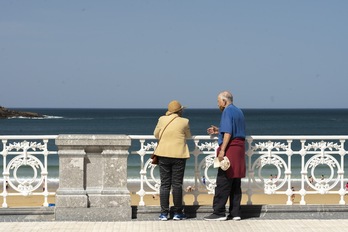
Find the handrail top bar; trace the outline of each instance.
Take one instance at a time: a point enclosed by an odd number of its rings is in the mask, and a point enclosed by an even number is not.
[[[127,135],[132,139],[156,139],[154,135]],[[189,139],[217,139],[217,136],[201,135],[195,135],[197,136],[193,136]]]
[[[17,139],[55,139],[59,136],[57,135],[0,135],[0,138],[1,140],[6,139],[12,139],[10,140]]]
[[[306,140],[310,139],[314,140],[325,139],[348,139],[348,135],[263,135],[261,136],[257,135],[253,135],[251,136],[247,136],[246,139],[263,140],[272,140],[279,139],[283,140],[292,139],[306,139]]]
[[[290,140],[296,139],[298,140],[302,139],[306,139],[306,140],[310,139],[314,140],[325,139],[341,139],[348,140],[348,135],[328,135],[330,136],[324,135],[251,135],[253,136],[248,136],[247,135],[246,140],[250,139],[257,140],[285,140],[292,139]],[[152,135],[130,135],[128,136],[132,139],[154,139],[156,138]],[[192,136],[191,139],[217,139],[217,136],[203,135],[195,135],[197,136]]]
[[[278,140],[299,139],[306,139],[306,140],[310,139],[314,140],[325,139],[341,139],[348,140],[348,135],[253,135],[245,137],[247,141],[249,139],[256,140]],[[59,136],[57,135],[0,135],[0,140],[7,139],[55,139]],[[152,135],[127,135],[132,139],[157,139]],[[190,138],[191,139],[202,139],[206,140],[211,139],[217,139],[217,136],[203,135],[195,135]]]

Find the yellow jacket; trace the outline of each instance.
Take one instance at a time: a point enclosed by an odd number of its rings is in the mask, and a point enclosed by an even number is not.
[[[191,134],[189,124],[189,120],[185,118],[180,117],[176,114],[172,114],[168,116],[161,116],[158,121],[158,122],[154,131],[154,135],[158,140],[162,136],[154,153],[158,156],[173,158],[189,158],[190,156],[188,147],[186,141],[187,138],[191,138]],[[167,127],[166,126],[174,117],[176,117]],[[161,135],[163,130],[166,127],[165,132]]]

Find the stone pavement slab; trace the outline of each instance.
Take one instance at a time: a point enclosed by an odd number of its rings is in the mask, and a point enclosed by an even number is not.
[[[243,220],[238,222],[232,221],[213,221],[193,220],[175,221],[171,220],[167,221],[131,221],[109,222],[93,222],[55,221],[49,222],[45,221],[23,222],[4,222],[0,223],[0,232],[35,232],[46,231],[55,232],[59,231],[80,232],[108,232],[115,231],[120,232],[124,231],[137,232],[147,232],[162,231],[189,232],[202,231],[217,232],[234,231],[261,232],[265,231],[270,232],[307,232],[348,231],[348,219],[338,220],[316,220]]]

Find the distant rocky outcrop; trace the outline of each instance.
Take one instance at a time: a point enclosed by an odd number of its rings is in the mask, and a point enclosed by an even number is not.
[[[37,113],[31,112],[26,112],[10,110],[0,106],[0,119],[15,117],[20,117],[35,118],[42,117],[44,116]]]

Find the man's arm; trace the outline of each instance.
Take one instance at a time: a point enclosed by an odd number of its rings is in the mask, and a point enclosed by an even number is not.
[[[228,145],[231,138],[231,134],[225,132],[223,137],[223,141],[220,147],[220,151],[218,155],[219,161],[222,161],[224,156],[225,156],[225,152],[227,145]]]

